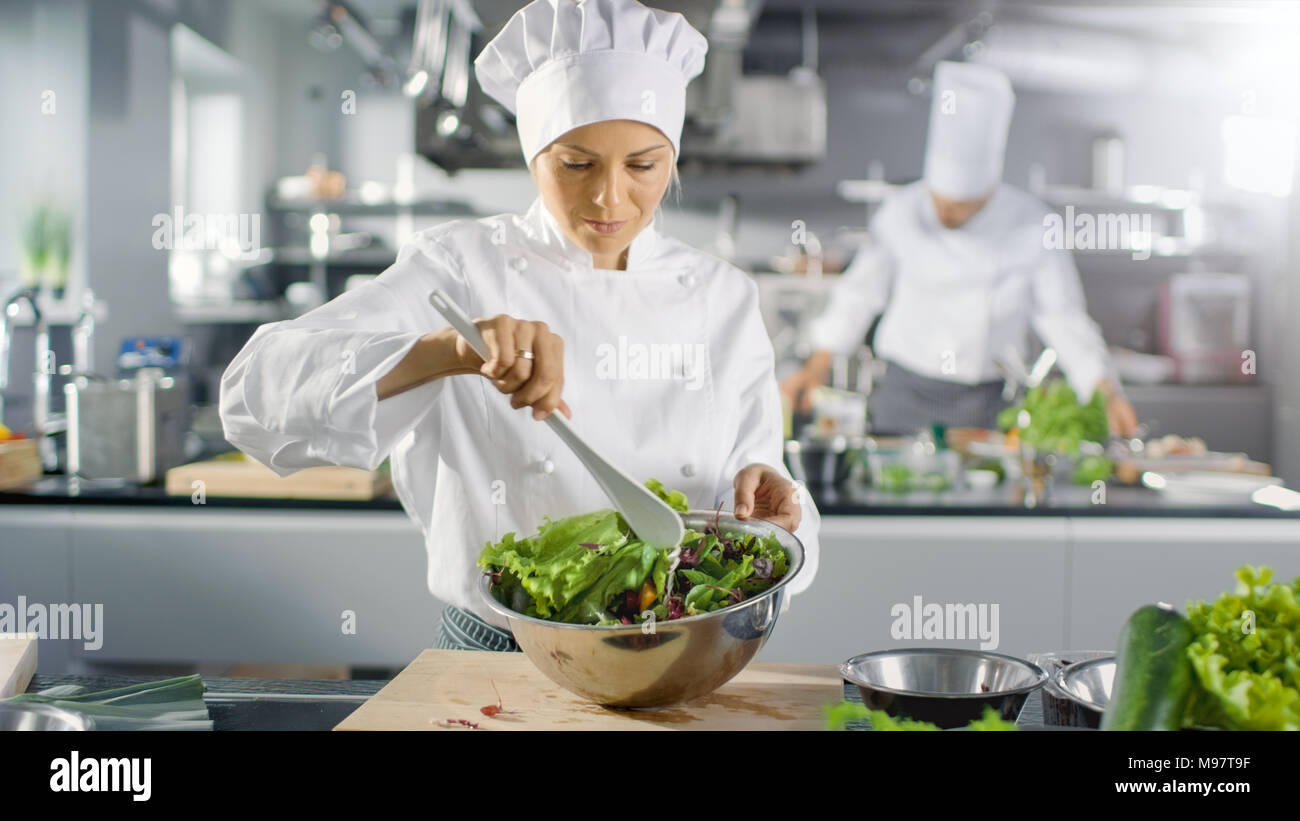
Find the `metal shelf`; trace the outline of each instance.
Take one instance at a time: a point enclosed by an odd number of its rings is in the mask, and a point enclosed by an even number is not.
[[[260,324],[276,321],[285,318],[283,309],[278,302],[258,300],[237,300],[228,303],[192,304],[173,303],[173,306],[181,323],[189,325],[216,324]]]
[[[50,303],[41,302],[42,316],[49,326],[73,326],[81,317],[81,307],[64,299]],[[9,317],[13,327],[29,327],[33,325],[35,317],[29,305],[24,302],[19,304],[16,314]],[[92,312],[96,323],[105,320],[108,314],[107,302],[96,300]]]
[[[473,209],[464,201],[447,199],[422,199],[405,202],[389,200],[374,202],[364,202],[354,193],[339,199],[285,199],[269,195],[266,201],[268,210],[290,213],[334,213],[343,216],[395,216],[403,214],[434,215],[445,215],[449,217],[476,216],[478,212]]]

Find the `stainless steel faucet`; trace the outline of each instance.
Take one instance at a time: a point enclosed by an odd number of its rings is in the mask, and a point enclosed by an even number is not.
[[[50,346],[48,322],[39,307],[36,288],[23,288],[6,301],[0,314],[0,419],[4,418],[3,391],[8,385],[14,322],[23,301],[29,305],[33,313],[35,334],[35,368],[33,372],[33,424],[43,468],[48,471],[58,471],[57,447],[53,437],[66,430],[66,416],[62,414],[51,414],[51,378],[55,372],[54,353]]]
[[[95,298],[91,289],[86,288],[82,290],[81,303],[81,311],[77,320],[72,329],[73,362],[70,369],[66,364],[60,368],[60,374],[93,376],[93,342],[95,323],[94,310]]]

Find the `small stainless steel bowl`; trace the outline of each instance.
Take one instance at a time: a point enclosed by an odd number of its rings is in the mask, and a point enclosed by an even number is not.
[[[1003,719],[1015,721],[1028,695],[1047,681],[1047,674],[1038,666],[1018,658],[984,651],[942,648],[910,648],[874,652],[853,657],[840,666],[842,677],[857,686],[867,707],[935,724],[942,728],[960,727],[981,716],[985,706],[991,706]]]
[[[789,583],[804,567],[804,549],[799,540],[786,530],[762,520],[741,521],[730,514],[711,511],[691,511],[682,515],[686,528],[698,530],[717,516],[722,531],[766,535],[773,532],[788,554],[788,573],[769,589],[735,605],[709,613],[652,624],[596,626],[561,623],[527,616],[506,606],[492,593],[488,576],[480,578],[478,590],[486,605],[506,619],[518,645],[543,674],[565,689],[605,706],[650,707],[691,700],[710,693],[738,674],[760,650],[773,629]]]
[[[1114,657],[1091,660],[1070,665],[1058,670],[1053,681],[1054,690],[1066,704],[1065,726],[1082,726],[1099,728],[1101,720],[1112,695],[1117,663]]]
[[[94,723],[92,719],[84,715],[45,704],[35,703],[7,702],[0,704],[0,731],[86,731],[94,729]]]

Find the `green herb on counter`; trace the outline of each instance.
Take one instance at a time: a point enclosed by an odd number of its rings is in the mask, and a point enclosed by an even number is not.
[[[1113,471],[1113,463],[1107,456],[1093,454],[1081,458],[1072,476],[1073,483],[1081,485],[1090,485],[1097,481],[1105,481],[1110,478]]]
[[[895,717],[882,710],[873,710],[857,702],[844,701],[834,705],[827,705],[824,709],[827,730],[842,730],[847,724],[864,720],[869,721],[873,730],[884,731],[937,731],[943,729],[934,724],[903,717]],[[985,706],[981,717],[973,720],[966,725],[966,729],[980,731],[1013,731],[1019,729],[1015,723],[1004,719],[990,707]]]
[[[899,463],[884,465],[880,472],[882,490],[893,493],[905,493],[911,488],[913,471],[906,465]]]
[[[36,693],[25,693],[2,700],[11,703],[43,704],[83,714],[93,721],[95,730],[121,731],[126,730],[212,730],[212,723],[203,695],[205,686],[198,674],[184,676],[103,691],[86,693],[81,685],[61,685]]]

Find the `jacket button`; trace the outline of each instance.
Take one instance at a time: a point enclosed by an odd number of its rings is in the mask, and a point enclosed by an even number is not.
[[[689,477],[693,476],[695,473],[695,467],[693,463],[687,463],[681,466],[681,472],[684,476]]]
[[[541,472],[545,474],[549,474],[553,473],[555,467],[553,461],[548,458],[541,463],[540,468]]]
[[[528,263],[526,258],[521,256],[512,257],[510,264],[515,270],[521,272],[527,268]]]
[[[681,283],[686,287],[692,287],[696,284],[696,279],[694,275],[689,273],[683,275],[679,278]]]

